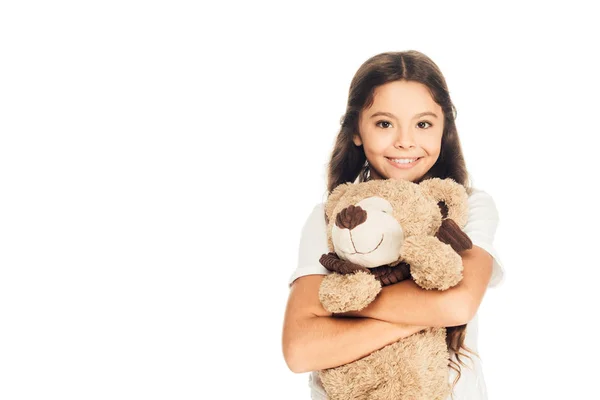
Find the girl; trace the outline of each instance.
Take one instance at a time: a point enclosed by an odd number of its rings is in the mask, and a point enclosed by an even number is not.
[[[464,269],[462,283],[445,291],[423,290],[410,279],[383,288],[376,300],[360,312],[332,315],[322,308],[318,296],[319,285],[328,271],[318,261],[321,255],[328,252],[323,203],[317,204],[303,227],[297,268],[290,278],[290,289],[283,329],[283,353],[289,368],[295,372],[311,372],[309,382],[312,399],[328,399],[315,371],[345,364],[363,357],[378,349],[428,327],[447,327],[447,343],[450,355],[449,366],[454,400],[484,400],[488,397],[477,352],[477,311],[487,287],[499,284],[503,278],[503,268],[492,244],[498,221],[498,214],[492,197],[484,191],[469,187],[467,172],[455,124],[455,111],[444,77],[435,63],[422,53],[412,50],[403,52],[386,52],[368,59],[359,69],[351,82],[347,107],[329,164],[327,188],[329,195],[338,184],[375,179],[405,179],[416,183],[432,177],[451,178],[464,185],[469,196],[469,217],[464,230],[473,242],[473,248],[461,253]],[[461,356],[471,360],[465,364]]]

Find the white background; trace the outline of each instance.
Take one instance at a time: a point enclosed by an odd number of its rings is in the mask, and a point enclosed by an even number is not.
[[[6,1],[0,7],[0,399],[309,399],[308,374],[294,374],[286,367],[281,350],[281,332],[290,276],[295,267],[301,227],[313,206],[324,199],[326,166],[345,106],[350,80],[361,63],[379,52],[417,49],[432,58],[444,73],[458,112],[457,126],[473,185],[493,195],[501,218],[495,243],[506,270],[505,284],[488,291],[479,310],[481,355],[490,399],[587,398],[597,397],[598,337],[591,325],[598,320],[598,216],[599,74],[596,14],[572,1],[567,8],[532,3],[483,5],[479,3],[372,2],[222,3],[159,1],[48,2]]]

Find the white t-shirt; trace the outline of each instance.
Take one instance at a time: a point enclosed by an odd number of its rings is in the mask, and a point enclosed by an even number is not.
[[[468,220],[463,230],[469,237],[473,244],[486,250],[493,258],[493,271],[488,287],[495,287],[504,282],[504,270],[500,259],[493,246],[493,241],[499,220],[497,210],[493,198],[484,191],[474,188],[468,199]],[[300,241],[297,267],[289,279],[289,286],[296,279],[302,276],[315,274],[326,275],[331,272],[319,263],[320,256],[329,252],[327,240],[327,228],[324,218],[324,203],[319,203],[314,208],[303,226]],[[470,352],[466,352],[472,359],[460,357],[467,366],[461,365],[461,377],[454,388],[454,400],[487,400],[487,393],[480,359]],[[476,352],[478,351],[477,341],[478,335],[478,317],[476,313],[475,316],[467,325],[464,345]],[[311,399],[316,400],[327,400],[326,394],[318,378],[317,372],[313,371],[309,376],[309,386],[311,390]],[[451,384],[458,375],[451,367],[449,380]],[[451,400],[450,395],[446,400]]]

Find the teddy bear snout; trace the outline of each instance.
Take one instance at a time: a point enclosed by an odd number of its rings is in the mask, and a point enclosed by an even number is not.
[[[350,205],[342,210],[337,216],[335,221],[336,226],[342,229],[346,229],[351,230],[363,223],[367,220],[367,212],[359,206]]]

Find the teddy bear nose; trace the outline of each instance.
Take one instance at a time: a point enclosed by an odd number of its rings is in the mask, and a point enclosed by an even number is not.
[[[357,226],[365,222],[367,218],[367,212],[359,206],[350,205],[342,210],[336,217],[336,224],[339,228],[351,230]]]

